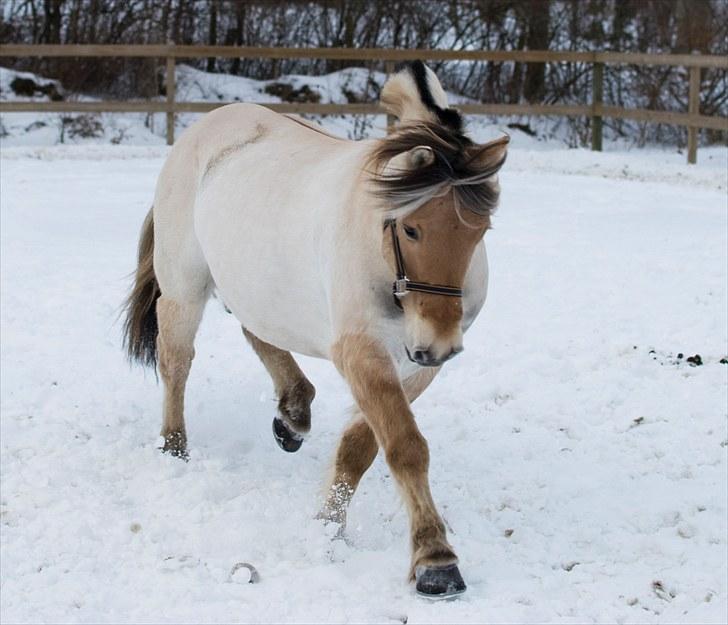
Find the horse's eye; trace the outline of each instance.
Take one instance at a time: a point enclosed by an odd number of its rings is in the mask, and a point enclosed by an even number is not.
[[[403,229],[407,237],[412,240],[418,240],[419,236],[418,235],[417,229],[407,225],[403,225]]]

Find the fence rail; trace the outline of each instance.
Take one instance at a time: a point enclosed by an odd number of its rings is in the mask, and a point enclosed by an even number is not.
[[[728,57],[704,55],[552,51],[410,50],[363,48],[290,48],[168,45],[40,45],[8,44],[0,46],[0,57],[139,57],[164,59],[166,63],[166,100],[83,102],[0,102],[0,112],[162,112],[167,114],[167,143],[173,143],[175,114],[185,112],[206,112],[228,103],[224,102],[181,102],[176,100],[175,73],[177,59],[214,57],[221,58],[265,58],[288,59],[298,58],[340,60],[384,61],[388,72],[392,72],[395,62],[410,60],[522,62],[552,63],[571,62],[592,64],[592,96],[590,104],[578,105],[497,104],[462,104],[457,107],[466,114],[561,116],[583,116],[591,118],[592,150],[602,150],[602,118],[607,117],[683,126],[688,128],[688,163],[695,163],[697,159],[698,130],[702,128],[728,131],[727,117],[700,115],[701,68],[714,68],[728,70]],[[605,64],[646,66],[656,65],[688,68],[688,112],[663,111],[605,106],[603,102],[603,68]],[[384,114],[383,108],[373,103],[333,104],[307,103],[260,103],[277,112],[329,115],[362,114]]]

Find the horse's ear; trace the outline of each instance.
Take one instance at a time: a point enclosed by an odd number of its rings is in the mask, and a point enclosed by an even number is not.
[[[404,173],[423,168],[434,163],[435,159],[435,155],[433,149],[428,146],[416,146],[391,158],[384,168],[383,176],[398,176]]]
[[[419,61],[406,64],[399,72],[390,77],[383,86],[380,96],[380,102],[387,112],[397,117],[400,123],[424,122],[441,123],[459,130],[462,124],[459,113],[449,108],[447,96],[434,72]]]
[[[495,175],[502,166],[505,161],[507,153],[507,149],[510,139],[509,135],[505,135],[481,145],[474,145],[467,149],[466,153],[467,163],[471,168],[488,176]]]

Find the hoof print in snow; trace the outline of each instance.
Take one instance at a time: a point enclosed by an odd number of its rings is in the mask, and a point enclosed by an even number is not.
[[[465,592],[467,587],[456,564],[443,567],[417,567],[415,575],[416,579],[416,591],[422,596],[433,599],[444,599],[456,596]]]
[[[285,422],[277,417],[273,419],[272,426],[274,437],[280,448],[287,452],[292,453],[299,450],[303,441],[303,437],[291,430]]]
[[[242,584],[254,584],[260,582],[260,577],[256,568],[251,564],[243,562],[239,562],[234,565],[230,573],[229,580],[231,582]]]
[[[657,597],[663,600],[668,602],[675,598],[676,594],[672,591],[667,590],[660,580],[655,580],[652,584],[653,591]]]
[[[162,571],[166,573],[175,572],[184,569],[190,569],[195,568],[200,565],[200,560],[190,555],[185,555],[181,556],[166,556],[163,561]]]

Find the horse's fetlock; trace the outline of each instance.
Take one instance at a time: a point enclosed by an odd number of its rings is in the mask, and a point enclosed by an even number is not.
[[[437,544],[438,543],[448,545],[445,538],[446,534],[444,524],[438,520],[419,527],[412,532],[412,540],[414,548],[417,549],[424,546]]]
[[[346,511],[356,489],[351,486],[345,481],[337,481],[330,486],[327,494],[326,501],[323,510],[319,513],[318,518],[327,521],[335,522],[344,525],[346,521]]]
[[[182,458],[186,460],[188,458],[187,449],[187,441],[186,432],[183,430],[174,430],[162,433],[164,440],[162,451],[176,457]]]
[[[411,579],[414,579],[415,569],[418,567],[444,567],[453,564],[457,564],[458,560],[457,556],[451,546],[445,540],[440,540],[420,547],[413,550],[412,566],[410,573]]]
[[[280,398],[280,403],[284,404],[291,407],[304,408],[309,408],[315,396],[315,388],[307,379],[303,378],[282,391]]]
[[[309,395],[299,386],[294,387],[287,389],[281,393],[278,406],[281,417],[297,431],[304,433],[310,431],[311,414],[310,405],[313,397]]]
[[[314,385],[306,378],[302,378],[302,379],[298,381],[294,387],[297,393],[298,393],[310,404],[313,400],[315,398],[316,392]]]

